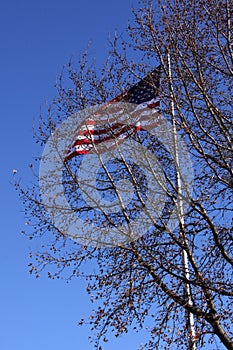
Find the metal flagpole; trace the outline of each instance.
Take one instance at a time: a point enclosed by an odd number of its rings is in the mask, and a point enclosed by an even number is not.
[[[187,241],[185,236],[183,235],[184,229],[184,212],[183,201],[182,186],[182,182],[180,170],[180,163],[178,147],[177,140],[177,135],[175,113],[175,109],[173,97],[172,78],[171,62],[170,58],[170,54],[168,52],[168,68],[169,80],[171,92],[171,106],[172,122],[173,130],[174,150],[176,166],[177,174],[177,194],[178,192],[177,201],[177,208],[180,224],[180,235],[184,244],[186,245]],[[194,316],[191,312],[187,311],[187,324],[189,340],[189,345],[188,350],[196,350],[196,334],[195,329]],[[188,281],[190,278],[189,266],[188,261],[188,255],[185,249],[182,249],[183,271],[185,279]],[[187,298],[187,303],[192,306],[193,305],[191,293],[191,288],[189,283],[185,283],[184,290],[185,294]]]

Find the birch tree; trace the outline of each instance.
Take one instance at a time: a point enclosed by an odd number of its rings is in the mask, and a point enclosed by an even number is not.
[[[97,334],[95,341],[96,348],[103,348],[109,332],[113,332],[116,337],[132,329],[138,330],[147,327],[151,337],[144,345],[143,349],[200,349],[208,344],[208,349],[216,349],[220,343],[227,349],[233,349],[232,326],[233,315],[232,308],[233,287],[232,278],[233,252],[232,211],[233,173],[232,167],[233,151],[232,140],[233,131],[232,108],[233,85],[232,0],[216,1],[195,0],[167,1],[145,1],[139,2],[133,12],[134,18],[128,27],[128,39],[122,42],[116,37],[113,41],[108,59],[102,70],[91,65],[85,53],[76,66],[70,63],[66,70],[68,78],[63,73],[57,83],[58,95],[51,104],[46,116],[41,117],[36,137],[44,148],[48,143],[57,157],[47,152],[43,164],[50,165],[49,182],[43,173],[40,179],[44,191],[39,192],[39,185],[25,190],[17,184],[31,228],[29,234],[30,238],[40,237],[44,245],[42,253],[36,253],[30,265],[30,272],[38,275],[46,269],[50,279],[61,276],[87,278],[87,291],[94,303],[99,303],[89,319],[92,328]],[[109,105],[105,103],[127,90],[157,66],[160,66],[159,87],[154,79],[149,82],[158,93],[160,106],[150,112],[150,124],[137,128],[137,105],[117,101]],[[76,126],[79,131],[83,124],[92,144],[91,155],[79,155],[65,162],[65,151],[74,136]],[[96,114],[95,122],[111,131],[111,143],[102,143],[102,147],[96,147],[87,123]],[[114,136],[116,122],[126,128],[127,137]],[[87,272],[83,266],[85,261],[92,261],[96,272]],[[127,58],[134,50],[141,59],[140,64]],[[59,164],[59,178],[53,176]],[[53,198],[49,203],[44,200],[45,196]],[[68,133],[75,124],[73,136]],[[61,194],[66,201],[58,202]],[[64,139],[65,144],[58,143]]]

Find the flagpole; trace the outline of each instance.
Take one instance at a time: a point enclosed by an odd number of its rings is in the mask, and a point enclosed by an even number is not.
[[[187,244],[187,240],[183,233],[185,224],[184,219],[184,210],[182,188],[182,182],[180,170],[180,163],[178,147],[177,138],[176,122],[175,113],[175,108],[173,96],[172,75],[170,53],[168,53],[168,69],[169,81],[171,92],[171,104],[172,124],[173,132],[174,150],[176,167],[177,185],[177,208],[180,225],[180,237],[182,238],[182,242],[185,246]],[[187,323],[189,342],[188,350],[196,350],[196,335],[195,328],[194,315],[190,312],[186,310]],[[189,265],[188,260],[188,255],[186,250],[182,249],[183,270],[183,274],[186,280],[189,281],[190,277]],[[187,302],[191,307],[193,304],[191,293],[191,288],[189,283],[185,281],[184,290],[185,294],[187,298]]]

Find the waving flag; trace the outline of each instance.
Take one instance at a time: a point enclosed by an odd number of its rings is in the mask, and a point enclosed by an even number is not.
[[[144,127],[151,128],[155,127],[158,123],[159,101],[158,95],[160,72],[160,67],[158,67],[137,83],[128,90],[105,104],[96,111],[93,116],[93,119],[88,119],[82,124],[74,137],[74,141],[65,158],[65,162],[71,159],[75,156],[88,153],[93,149],[95,145],[111,140],[117,142],[121,141],[135,133]],[[124,107],[127,104],[132,104],[132,109],[129,115],[130,119],[127,118]],[[98,117],[107,115],[106,120],[101,120],[101,124],[97,123]],[[120,122],[121,116],[124,118]]]

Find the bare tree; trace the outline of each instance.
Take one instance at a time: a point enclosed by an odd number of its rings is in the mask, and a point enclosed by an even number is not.
[[[233,91],[232,0],[217,1],[191,0],[151,2],[146,0],[139,3],[134,12],[134,20],[128,27],[130,40],[123,43],[123,50],[118,48],[118,38],[114,40],[108,60],[100,73],[89,61],[85,53],[75,69],[71,63],[67,67],[68,79],[64,79],[64,71],[58,82],[58,95],[49,108],[47,118],[41,118],[37,138],[47,150],[42,160],[47,167],[47,176],[43,171],[39,181],[44,190],[39,194],[38,184],[32,189],[25,190],[17,185],[24,202],[26,214],[34,228],[30,233],[31,237],[45,236],[46,246],[43,253],[36,253],[36,261],[30,264],[32,272],[39,276],[40,270],[50,266],[49,277],[54,278],[67,271],[69,277],[85,277],[88,281],[87,290],[93,300],[101,300],[100,305],[90,319],[91,326],[97,331],[96,348],[106,339],[108,331],[113,331],[116,336],[126,332],[130,327],[139,329],[150,323],[151,339],[144,345],[145,349],[177,348],[190,349],[202,348],[207,342],[211,345],[217,339],[228,349],[233,349],[232,330],[232,304],[233,291],[232,275],[233,253],[232,212],[233,173],[232,169],[233,139],[232,101]],[[154,79],[147,82],[156,92],[159,88],[160,109],[150,110],[148,125],[144,125],[140,130],[136,128],[138,106],[121,99],[100,108],[95,106],[106,102],[126,91],[153,69],[151,61],[160,66],[160,87]],[[85,155],[78,155],[65,162],[65,151],[75,135],[75,127],[80,130],[83,126],[92,148],[85,166]],[[88,123],[90,116],[111,134],[111,143],[102,143],[102,148],[96,147]],[[133,49],[143,56],[140,64],[129,62],[126,55]],[[97,272],[88,274],[82,267],[82,263],[90,259],[95,265]],[[125,138],[116,137],[115,123],[124,129]],[[58,156],[51,158],[51,151]],[[59,165],[59,172],[54,175]]]

